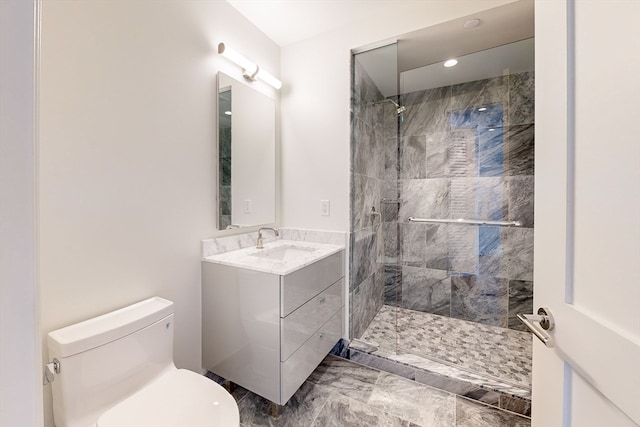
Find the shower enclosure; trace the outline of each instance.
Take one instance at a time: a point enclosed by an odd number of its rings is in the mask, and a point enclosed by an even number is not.
[[[408,69],[406,55],[415,55],[415,43],[405,40],[353,56],[350,300],[350,336],[352,353],[364,361],[375,359],[378,366],[394,363],[399,371],[416,368],[410,376],[430,376],[438,381],[461,379],[479,387],[478,399],[500,406],[503,396],[530,398],[531,335],[520,325],[515,314],[532,312],[533,276],[534,106],[533,37],[459,56],[455,68],[443,68],[443,60]],[[508,403],[526,407],[526,401]]]

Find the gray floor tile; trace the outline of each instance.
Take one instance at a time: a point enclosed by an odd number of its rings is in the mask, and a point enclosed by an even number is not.
[[[455,427],[530,427],[531,423],[531,419],[515,414],[497,409],[456,396],[456,420]]]

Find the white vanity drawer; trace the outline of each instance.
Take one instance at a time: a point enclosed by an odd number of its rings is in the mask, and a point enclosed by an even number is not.
[[[281,357],[282,361],[286,360],[303,344],[323,325],[339,310],[344,306],[344,278],[340,280],[296,310],[291,313],[285,318],[281,320],[281,334],[282,338]]]
[[[287,360],[281,363],[281,401],[286,403],[324,358],[341,337],[343,309],[340,309],[306,342]]]
[[[344,276],[344,251],[340,251],[299,270],[285,276],[281,276],[281,317],[285,317],[328,287]]]

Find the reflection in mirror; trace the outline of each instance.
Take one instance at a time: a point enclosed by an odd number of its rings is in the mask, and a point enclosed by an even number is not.
[[[256,91],[244,83],[236,80],[222,73],[218,73],[218,170],[217,225],[219,230],[275,223],[275,104],[274,100]]]

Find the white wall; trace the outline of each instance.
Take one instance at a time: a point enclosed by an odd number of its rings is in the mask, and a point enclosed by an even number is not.
[[[38,426],[42,424],[41,375],[40,365],[36,271],[35,170],[36,141],[35,136],[36,111],[35,106],[35,2],[22,0],[2,0],[0,4],[0,372],[0,426]]]
[[[216,112],[216,72],[220,70],[241,80],[240,69],[215,53],[218,42],[224,41],[274,74],[279,75],[279,48],[225,2],[179,0],[93,1],[87,2],[43,0],[42,21],[39,176],[40,186],[40,266],[42,337],[52,330],[158,294],[175,302],[175,363],[180,367],[201,370],[200,240],[215,235],[215,172],[214,151]],[[45,386],[46,426],[52,426],[49,389]]]
[[[512,2],[514,0],[437,0],[439,1],[393,2],[385,13],[351,26],[284,47],[282,51],[282,78],[284,86],[281,96],[282,120],[282,221],[284,226],[328,230],[349,231],[350,157],[350,50],[384,40],[391,40],[402,34]],[[320,202],[323,198],[331,201],[331,216],[320,216]]]

